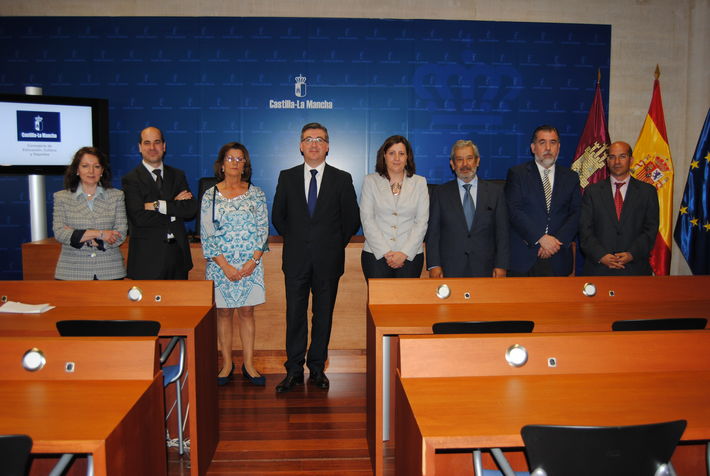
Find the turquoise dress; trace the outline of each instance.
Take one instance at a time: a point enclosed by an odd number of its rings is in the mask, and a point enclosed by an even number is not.
[[[214,282],[216,307],[221,308],[233,308],[257,305],[265,302],[265,293],[263,263],[258,264],[252,274],[237,281],[229,281],[219,266],[211,258],[223,255],[230,264],[239,269],[252,258],[255,251],[262,250],[268,238],[268,214],[265,194],[258,186],[250,185],[246,193],[230,199],[225,198],[214,186],[204,193],[201,204],[201,239],[204,256],[207,260],[206,271],[206,279]]]

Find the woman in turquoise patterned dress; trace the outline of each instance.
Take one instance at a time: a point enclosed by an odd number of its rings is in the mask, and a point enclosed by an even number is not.
[[[217,331],[223,365],[218,375],[218,385],[225,385],[232,380],[235,367],[232,361],[232,334],[235,308],[243,352],[242,375],[254,385],[265,385],[265,378],[255,369],[253,360],[255,333],[254,306],[265,302],[264,272],[261,259],[268,236],[268,213],[264,191],[250,183],[251,167],[248,151],[244,145],[232,141],[221,148],[214,166],[215,176],[221,181],[204,193],[201,204],[201,237],[204,256],[207,260],[206,279],[214,282],[217,313]]]

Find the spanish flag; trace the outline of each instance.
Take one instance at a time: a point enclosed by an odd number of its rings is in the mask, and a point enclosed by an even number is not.
[[[641,131],[633,151],[633,162],[631,166],[632,175],[636,178],[654,185],[658,193],[660,212],[660,225],[650,261],[655,275],[668,275],[670,271],[672,228],[673,184],[673,166],[664,117],[659,79],[660,73],[657,65],[651,103]]]

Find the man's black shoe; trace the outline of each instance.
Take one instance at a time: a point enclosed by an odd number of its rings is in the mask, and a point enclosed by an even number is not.
[[[326,375],[322,372],[315,373],[311,373],[308,380],[308,383],[317,387],[324,389],[329,389],[329,380]]]
[[[279,393],[287,392],[297,385],[302,385],[304,382],[304,378],[303,373],[299,375],[287,375],[276,387],[276,392]]]

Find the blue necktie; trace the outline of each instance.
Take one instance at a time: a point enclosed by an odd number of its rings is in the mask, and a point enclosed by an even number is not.
[[[311,169],[310,172],[312,176],[310,181],[308,193],[308,207],[309,213],[311,217],[313,216],[316,208],[317,194],[317,187],[316,174],[319,172],[315,169]]]
[[[464,194],[463,203],[463,208],[467,225],[468,230],[471,229],[475,212],[475,205],[472,198],[470,191],[472,184],[464,184],[463,186],[465,190]]]

